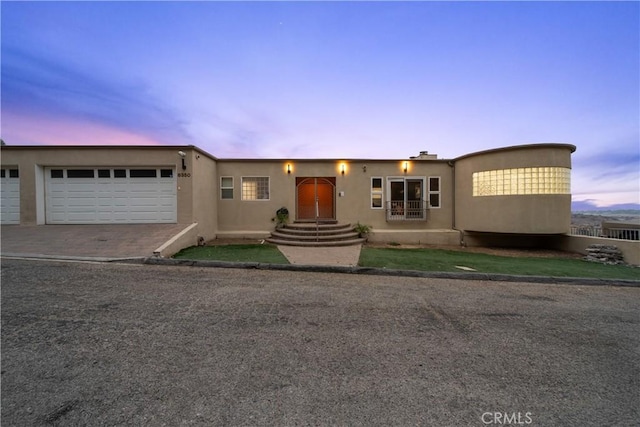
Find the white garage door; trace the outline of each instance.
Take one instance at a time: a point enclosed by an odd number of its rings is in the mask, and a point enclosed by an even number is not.
[[[46,223],[51,224],[129,223],[177,223],[177,204],[175,170],[170,168],[45,168]]]
[[[0,222],[3,224],[20,224],[20,182],[18,170],[17,168],[4,168],[0,170]]]

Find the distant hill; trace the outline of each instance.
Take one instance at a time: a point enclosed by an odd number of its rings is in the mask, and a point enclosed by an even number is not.
[[[597,206],[588,200],[586,201],[576,201],[572,202],[572,225],[577,226],[600,226],[603,221],[626,222],[635,223],[640,221],[640,204],[629,203],[627,204],[619,204],[601,207]]]
[[[621,214],[640,215],[640,204],[634,203],[618,204],[600,207],[587,200],[588,201],[576,201],[572,202],[572,212],[605,213],[603,212]]]

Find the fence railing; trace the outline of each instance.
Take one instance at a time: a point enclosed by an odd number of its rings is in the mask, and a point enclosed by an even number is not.
[[[576,235],[594,237],[602,237],[602,226],[573,226],[572,224],[570,232],[571,235]]]
[[[427,206],[426,201],[388,201],[386,204],[386,215],[387,221],[403,221],[410,220],[425,221],[427,218]]]
[[[570,234],[572,235],[596,237],[600,237],[617,239],[628,240],[640,240],[640,230],[631,228],[617,228],[597,226],[571,226]]]

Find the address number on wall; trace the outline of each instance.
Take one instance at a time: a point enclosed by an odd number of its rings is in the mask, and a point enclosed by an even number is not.
[[[178,177],[191,177],[191,174],[189,173],[178,173]]]

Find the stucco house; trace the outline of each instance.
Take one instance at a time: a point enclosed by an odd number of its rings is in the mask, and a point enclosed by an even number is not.
[[[576,147],[568,144],[533,144],[501,148],[473,153],[452,159],[440,159],[426,152],[404,159],[240,159],[218,158],[194,146],[3,146],[1,150],[1,224],[178,223],[189,229],[187,242],[220,237],[249,238],[266,238],[275,230],[273,219],[278,208],[287,207],[291,222],[354,224],[360,222],[373,228],[368,238],[373,241],[430,244],[530,244],[551,246],[554,238],[569,232],[571,217],[571,156]]]

